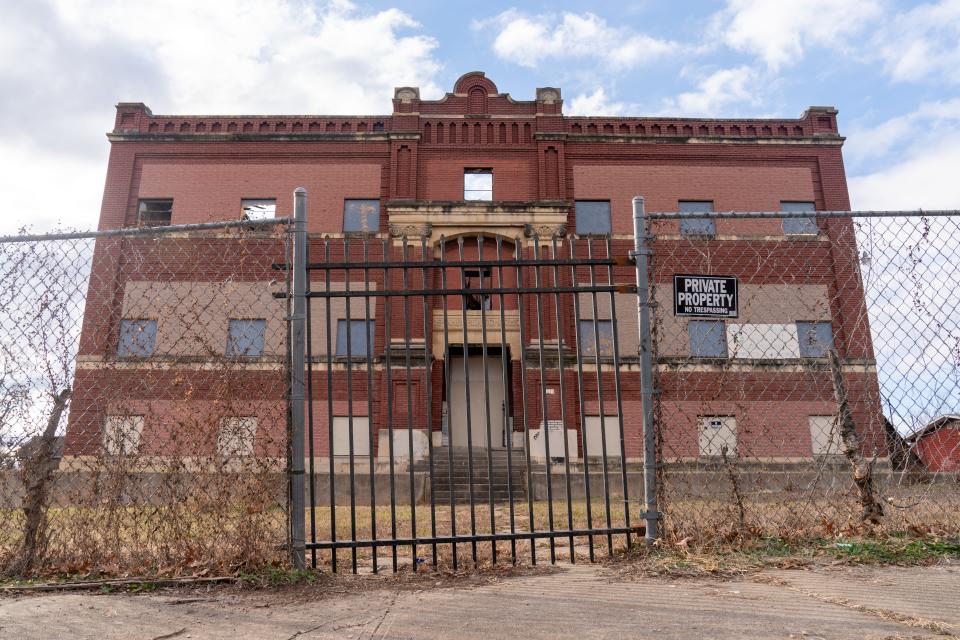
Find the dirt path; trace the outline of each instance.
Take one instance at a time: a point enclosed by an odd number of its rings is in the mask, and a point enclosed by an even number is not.
[[[323,587],[283,592],[175,591],[145,595],[98,595],[77,593],[13,597],[0,600],[0,637],[26,640],[43,638],[114,639],[221,638],[225,639],[418,638],[465,640],[495,638],[789,638],[944,638],[960,631],[960,567],[895,568],[769,571],[731,581],[647,578],[615,582],[599,567],[579,566],[503,579],[495,583],[437,587],[426,581],[400,588],[385,579],[382,589],[351,589],[348,580],[342,594]]]

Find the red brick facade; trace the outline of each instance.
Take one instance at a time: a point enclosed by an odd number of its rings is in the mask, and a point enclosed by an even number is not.
[[[813,107],[796,120],[697,120],[674,118],[604,118],[563,116],[559,89],[537,88],[535,101],[513,100],[481,73],[469,73],[442,100],[422,101],[416,88],[397,88],[390,116],[158,116],[141,104],[118,104],[100,222],[101,230],[135,225],[140,198],[173,198],[172,224],[239,218],[241,198],[276,198],[278,215],[290,215],[294,187],[307,188],[312,258],[323,254],[323,237],[341,237],[344,198],[380,199],[380,231],[372,246],[400,256],[399,228],[390,228],[401,211],[422,211],[437,203],[455,212],[464,207],[464,169],[493,169],[493,214],[508,209],[516,213],[516,233],[499,233],[510,256],[522,231],[526,211],[535,206],[566,212],[559,232],[576,233],[575,200],[610,200],[613,253],[625,255],[632,246],[631,197],[643,194],[649,211],[676,211],[679,200],[710,200],[716,211],[777,210],[783,200],[813,202],[818,210],[850,209],[835,110]],[[674,273],[722,273],[738,276],[744,285],[791,284],[825,286],[835,343],[842,357],[856,360],[866,372],[849,374],[855,416],[869,451],[884,451],[872,350],[849,221],[819,222],[823,242],[796,242],[760,266],[743,259],[784,234],[778,220],[719,220],[709,265],[683,245],[676,220],[655,224],[664,258],[655,264],[653,279],[666,286]],[[664,442],[679,457],[697,457],[697,415],[738,415],[739,446],[746,455],[792,458],[810,457],[812,443],[806,418],[836,411],[828,370],[800,373],[787,366],[735,372],[660,373]],[[330,390],[326,370],[313,373],[315,450],[326,456],[328,401],[335,416],[344,412],[350,386],[355,415],[369,415],[376,438],[391,411],[395,427],[440,430],[444,386],[442,361],[433,362],[428,393],[423,365],[412,367],[409,406],[404,368],[392,370],[392,406],[388,407],[384,368],[374,370],[370,397],[365,368],[334,373]],[[217,281],[218,259],[231,256],[229,239],[220,239],[216,248],[195,245],[195,260],[151,273],[149,258],[135,271],[123,266],[123,249],[116,246],[97,251],[80,356],[109,356],[115,352],[124,279],[150,281],[195,280]],[[205,393],[202,371],[166,371],[144,386],[141,373],[129,369],[94,370],[79,375],[67,440],[67,455],[97,455],[100,429],[109,409],[97,404],[106,386],[145,402],[173,379],[196,381],[199,397]],[[631,460],[642,455],[639,377],[635,354],[625,354],[621,377],[626,453]],[[511,353],[510,405],[517,410],[527,400],[529,427],[537,428],[542,418],[538,375],[531,374],[527,398],[521,396],[519,354]],[[279,379],[263,385],[256,377],[281,375],[276,372],[238,372],[240,392],[252,400],[279,403],[283,396],[259,397],[256,388],[283,389]],[[265,255],[244,254],[249,280],[266,282],[278,276],[269,266],[285,257],[274,248]],[[568,428],[577,429],[581,419],[575,369],[565,371],[563,414]],[[431,345],[433,337],[419,305],[411,318],[411,339]],[[574,344],[572,301],[564,299],[559,312],[564,342]],[[383,300],[377,302],[374,354],[384,353],[386,342]],[[583,415],[599,415],[597,384],[584,386]],[[555,340],[557,311],[547,295],[544,310],[545,338]],[[603,375],[604,414],[615,411],[613,375]],[[635,270],[626,265],[613,270],[616,283],[633,283]],[[559,395],[550,393],[546,407],[549,420],[560,419]],[[536,320],[528,308],[521,319],[528,340],[536,334]],[[379,272],[372,275],[377,288],[402,288],[400,272],[385,284]],[[547,386],[558,388],[557,369],[547,370]],[[804,263],[829,264],[829,270],[799,270]],[[405,338],[400,321],[392,326],[394,342]],[[402,301],[391,301],[393,318],[402,318]],[[529,239],[520,239],[522,255],[534,255]],[[427,246],[437,252],[436,222]],[[335,261],[344,247],[339,240],[331,245]],[[412,271],[409,288],[424,286]],[[263,428],[279,437],[282,424]],[[475,235],[497,235],[478,225]],[[621,332],[637,327],[621,321]],[[459,224],[454,236],[470,231]]]

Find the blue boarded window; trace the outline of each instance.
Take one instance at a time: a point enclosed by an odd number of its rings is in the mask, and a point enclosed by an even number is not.
[[[612,230],[610,200],[579,200],[575,202],[576,233],[581,235],[600,234],[610,234]]]
[[[826,357],[833,344],[832,325],[828,322],[796,322],[798,335],[800,355],[806,358],[819,358]]]
[[[582,356],[612,356],[614,352],[613,327],[612,320],[580,320],[579,325],[581,352]]]
[[[122,319],[120,325],[120,333],[117,351],[117,356],[150,356],[154,351],[156,346],[157,332],[157,321],[146,319]]]
[[[373,320],[338,320],[337,324],[336,347],[336,356],[345,357],[367,357],[373,352],[374,330],[375,325]]]
[[[380,218],[380,201],[376,199],[345,199],[344,205],[343,231],[357,233],[375,233],[379,230]]]
[[[715,221],[711,218],[700,217],[680,218],[680,230],[682,235],[716,235]],[[713,211],[713,201],[679,201],[678,208],[680,213],[698,214],[709,213]]]
[[[723,321],[703,320],[692,320],[687,323],[692,357],[710,357],[727,358],[726,328]]]
[[[815,217],[811,217],[785,218],[782,220],[784,235],[818,235],[818,228]],[[811,212],[815,211],[815,204],[812,202],[789,202],[783,201],[780,208],[784,212]]]
[[[265,319],[230,319],[228,323],[228,339],[226,355],[231,356],[243,356],[254,357],[263,355],[265,338]]]

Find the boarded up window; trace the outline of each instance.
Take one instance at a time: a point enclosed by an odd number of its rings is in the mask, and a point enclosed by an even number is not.
[[[220,456],[227,458],[250,456],[254,454],[254,445],[258,423],[258,418],[250,416],[228,417],[221,420],[217,443],[217,450]]]
[[[800,349],[796,337],[796,330],[794,326],[789,324],[731,324],[727,326],[731,357],[742,359],[794,359],[800,357]]]
[[[375,233],[379,230],[380,218],[380,199],[346,199],[344,203],[343,231],[357,233]]]
[[[336,356],[343,357],[367,357],[373,350],[374,321],[358,320],[337,320]]]
[[[350,440],[352,432],[354,458],[369,456],[370,448],[369,418],[365,416],[361,417],[335,416],[333,420],[333,456],[350,456]]]
[[[580,320],[579,324],[581,352],[582,356],[612,356],[614,352],[613,329],[612,320]]]
[[[691,320],[688,324],[688,331],[691,351],[691,355],[695,357],[712,357],[723,358],[727,357],[727,345],[724,321],[715,320]]]
[[[700,418],[699,433],[699,452],[701,456],[714,457],[721,457],[725,446],[728,457],[736,454],[737,439],[736,434],[736,419],[731,416],[705,416]]]
[[[262,355],[264,349],[265,329],[266,319],[230,319],[228,323],[228,341],[226,355],[231,356],[246,356],[253,357]]]
[[[680,218],[680,230],[682,235],[696,235],[698,236],[707,235],[711,236],[716,234],[715,222],[712,218],[702,217]],[[713,201],[679,201],[678,208],[680,213],[697,214],[705,214],[713,211]]]
[[[844,451],[842,440],[836,416],[831,415],[809,416],[809,424],[811,436],[812,454],[817,455],[841,455]]]
[[[817,358],[826,357],[829,350],[833,348],[833,339],[831,322],[797,322],[796,326],[799,343],[799,356],[807,358]]]
[[[104,425],[103,442],[104,452],[109,456],[131,455],[136,454],[139,448],[144,424],[144,416],[128,415],[126,416],[108,416]]]
[[[784,235],[818,235],[818,228],[815,217],[810,217],[788,218],[782,220]],[[815,204],[812,202],[786,202],[781,202],[781,211],[788,212],[810,212],[815,211]]]
[[[604,416],[602,420],[600,416],[588,416],[584,417],[585,425],[585,438],[584,449],[585,455],[591,458],[604,456],[604,443],[606,448],[606,457],[611,458],[619,458],[621,454],[619,422],[617,416]]]
[[[576,232],[581,235],[600,234],[611,234],[611,215],[610,202],[606,200],[579,200],[575,202],[576,226]]]
[[[120,333],[117,351],[117,356],[148,356],[152,354],[156,346],[157,334],[157,321],[148,319],[122,319],[120,326]]]

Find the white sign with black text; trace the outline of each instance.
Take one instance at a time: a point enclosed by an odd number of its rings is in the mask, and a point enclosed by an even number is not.
[[[674,275],[674,312],[676,316],[736,318],[738,314],[738,282],[736,277],[700,275]]]

